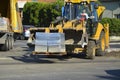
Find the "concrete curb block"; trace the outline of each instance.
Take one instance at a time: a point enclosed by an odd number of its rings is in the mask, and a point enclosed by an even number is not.
[[[120,36],[110,36],[110,42],[113,41],[120,41]]]
[[[109,48],[105,50],[107,51],[105,52],[109,52],[107,53],[112,52],[119,52],[120,50],[119,48]]]
[[[0,60],[14,60],[14,59],[7,57],[0,57]]]
[[[120,36],[110,36],[110,41],[109,45],[120,45]],[[119,46],[118,48],[113,47],[109,47],[106,51],[107,52],[119,52],[120,50]]]

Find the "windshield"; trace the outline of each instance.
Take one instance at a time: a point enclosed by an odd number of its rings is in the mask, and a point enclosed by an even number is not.
[[[78,5],[78,9],[77,16],[76,17],[81,15],[83,13],[89,14],[87,15],[90,16],[90,10],[89,5],[78,4],[80,5]]]
[[[70,3],[67,3],[65,6],[65,12],[64,15],[65,13],[64,17],[67,19],[70,19]]]
[[[83,5],[82,3],[78,4],[67,3],[65,6],[65,16],[63,16],[69,20],[72,20],[78,17],[79,15],[80,17],[81,12],[82,14],[84,10],[88,15],[89,16],[90,14],[90,10],[89,5]]]

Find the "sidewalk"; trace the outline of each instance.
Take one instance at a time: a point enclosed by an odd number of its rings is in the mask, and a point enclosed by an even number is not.
[[[110,36],[110,42],[120,42],[120,36]]]
[[[110,52],[120,52],[120,36],[111,36],[110,39],[110,44],[109,42],[110,47],[105,51]]]

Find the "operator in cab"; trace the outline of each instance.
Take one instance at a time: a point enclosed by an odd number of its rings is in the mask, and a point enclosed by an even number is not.
[[[85,21],[89,18],[88,13],[87,15],[85,8],[82,12],[82,14],[81,12],[77,18],[78,19],[81,21]]]

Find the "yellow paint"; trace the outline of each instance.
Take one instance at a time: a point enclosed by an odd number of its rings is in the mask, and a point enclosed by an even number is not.
[[[104,35],[101,40],[101,46],[103,52],[105,49],[105,35]]]
[[[105,7],[103,6],[99,6],[97,10],[98,16],[99,18],[105,9]]]
[[[50,29],[49,28],[45,28],[45,32],[48,33],[50,33]]]
[[[109,24],[104,24],[104,26],[100,23],[98,23],[97,29],[95,34],[92,38],[96,40],[99,40],[100,39],[100,35],[102,30],[105,32],[105,36],[103,40],[102,39],[102,44],[104,42],[106,47],[109,47]],[[104,46],[104,45],[103,44],[103,46]]]
[[[81,48],[75,48],[74,51],[74,53],[79,53],[83,51],[85,49]]]
[[[63,28],[72,28],[72,21],[67,21],[69,22],[65,22],[63,26]]]
[[[104,26],[106,30],[105,34],[106,46],[108,49],[109,45],[109,24],[104,24]]]
[[[61,33],[63,33],[63,29],[64,28],[60,27],[58,32]]]
[[[100,23],[99,22],[97,27],[96,25],[97,29],[95,35],[94,34],[93,39],[98,40],[99,40],[100,35],[102,30],[103,30],[103,25]]]
[[[22,27],[22,21],[21,21],[19,12],[17,10],[17,0],[10,0],[10,19],[12,28],[15,33],[17,32],[18,33],[22,33],[23,28]]]
[[[65,2],[78,3],[85,2],[90,3],[92,1],[98,1],[96,0],[65,0]]]
[[[76,30],[78,31],[79,30],[83,30],[83,28],[82,24],[80,24],[76,26]]]

